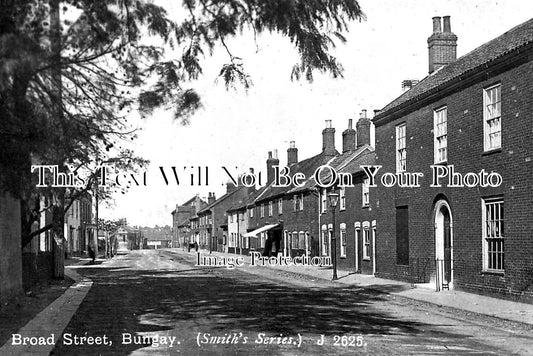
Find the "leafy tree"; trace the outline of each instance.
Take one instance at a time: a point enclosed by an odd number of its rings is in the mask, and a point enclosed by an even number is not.
[[[201,105],[201,98],[190,86],[202,73],[201,58],[212,53],[218,44],[228,53],[227,63],[221,64],[220,76],[228,86],[240,83],[247,88],[251,83],[242,61],[227,45],[227,39],[249,30],[255,33],[277,32],[288,38],[294,45],[300,59],[293,67],[291,78],[312,80],[314,72],[329,72],[335,77],[342,76],[342,65],[329,53],[336,41],[344,42],[349,22],[364,17],[356,0],[183,0],[178,19],[171,19],[165,9],[148,1],[118,0],[0,0],[0,169],[0,188],[20,198],[23,203],[23,245],[31,240],[30,225],[37,215],[39,196],[45,194],[59,216],[52,224],[58,237],[62,238],[62,216],[75,196],[93,188],[96,178],[94,173],[83,189],[35,190],[30,171],[32,163],[55,162],[63,168],[69,165],[80,171],[95,172],[97,166],[111,157],[122,157],[120,163],[131,169],[145,163],[125,149],[124,142],[135,139],[135,132],[128,123],[128,116],[137,111],[147,116],[157,107],[171,108],[177,121],[186,122]],[[177,58],[167,58],[164,51],[170,47],[182,54]]]

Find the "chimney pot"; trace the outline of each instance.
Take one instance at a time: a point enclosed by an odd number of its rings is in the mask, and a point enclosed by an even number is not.
[[[353,120],[349,118],[348,123],[348,128],[342,133],[343,145],[343,153],[349,152],[350,151],[354,151],[356,147],[356,132],[353,128],[352,126]]]
[[[357,130],[357,146],[358,148],[366,144],[366,145],[370,145],[370,132],[371,122],[369,118],[367,116],[366,110],[362,110],[361,114],[361,118],[358,121],[356,126]]]
[[[287,165],[289,166],[298,162],[298,150],[295,145],[295,141],[290,141],[290,144],[288,149],[287,150]]]
[[[326,122],[326,128],[322,131],[323,141],[323,151],[326,155],[330,156],[334,156],[336,154],[335,147],[335,130],[332,126],[332,121],[330,120],[325,120]]]
[[[276,157],[273,157],[272,151],[269,151],[267,162],[267,184],[270,184],[274,179],[274,166],[279,165],[279,159],[277,159],[277,150],[273,151],[276,153]]]
[[[428,39],[429,69],[429,75],[442,67],[443,67],[455,61],[456,60],[457,36],[451,32],[450,16],[444,16],[444,24],[445,32],[441,31],[440,17],[433,17],[433,33]]]
[[[437,33],[442,32],[441,29],[441,17],[437,16],[435,17],[433,17],[433,33]]]
[[[450,16],[444,16],[443,19],[443,32],[450,33],[451,33],[451,29]]]

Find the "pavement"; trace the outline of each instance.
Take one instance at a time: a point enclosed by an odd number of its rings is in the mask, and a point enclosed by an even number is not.
[[[438,307],[448,307],[463,310],[467,312],[480,314],[526,324],[533,325],[533,305],[455,290],[435,291],[434,284],[419,285],[375,277],[371,275],[357,274],[352,272],[339,270],[337,274],[338,278],[335,283],[368,288],[411,299],[434,304]],[[253,273],[255,269],[267,268],[299,274],[323,280],[332,280],[332,268],[308,266],[267,266],[255,267],[249,266],[251,258],[244,255],[245,261],[244,271]],[[212,251],[212,255],[224,257],[236,256],[240,255]],[[192,262],[196,256],[195,252],[190,252]],[[209,255],[209,251],[199,250],[203,254]],[[181,250],[175,249],[173,250],[180,253],[187,253]]]
[[[55,342],[60,338],[64,330],[77,310],[92,286],[92,281],[79,275],[75,269],[80,266],[88,263],[88,260],[78,259],[74,264],[72,259],[66,264],[65,275],[74,280],[74,283],[59,297],[38,314],[15,334],[26,335],[43,335],[44,339],[26,340],[26,345],[24,345],[24,340],[20,340],[20,344],[13,344],[18,341],[13,342],[13,338],[0,348],[0,355],[11,355],[15,356],[32,355],[49,355],[55,346]]]
[[[323,282],[327,281],[335,284],[362,287],[388,293],[392,296],[399,296],[433,304],[437,307],[447,307],[452,308],[526,324],[533,325],[533,305],[473,294],[455,290],[436,292],[424,286],[413,286],[408,283],[378,278],[366,275],[351,273],[347,271],[338,271],[338,280],[331,282],[332,268],[322,268],[307,266],[278,266],[258,267],[249,265],[250,257],[243,255],[245,262],[243,272],[260,275],[262,269],[273,270],[306,277],[311,281]],[[48,355],[52,350],[89,291],[93,283],[90,279],[83,277],[75,271],[79,268],[89,260],[80,260],[76,263],[66,267],[65,274],[76,281],[64,294],[53,302],[26,325],[16,333],[23,335],[38,335],[53,336],[53,343],[42,342],[45,345],[31,345],[32,340],[28,340],[28,346],[12,345],[12,339],[0,348],[0,355]],[[192,262],[196,260],[196,254],[192,252],[188,253],[179,249],[168,249],[167,251],[177,254]],[[238,256],[233,254],[213,252],[212,255],[222,257]],[[106,265],[106,260],[96,262]],[[204,254],[209,254],[209,251],[200,251]]]

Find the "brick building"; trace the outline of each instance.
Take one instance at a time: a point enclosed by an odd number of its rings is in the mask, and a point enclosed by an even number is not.
[[[235,187],[232,183],[228,182],[226,188],[226,194],[216,200],[214,193],[209,193],[207,206],[197,212],[199,224],[198,230],[198,243],[200,247],[213,251],[223,252],[228,250],[227,246],[228,228],[228,215],[227,211],[236,204],[245,201],[255,188],[240,186]]]
[[[249,233],[244,236],[256,239],[259,250],[266,254],[276,254],[281,252],[286,256],[295,256],[305,254],[318,257],[320,244],[318,202],[318,194],[316,188],[308,184],[317,169],[330,161],[339,154],[335,147],[335,130],[331,124],[331,120],[326,120],[326,127],[322,133],[322,151],[313,157],[300,161],[298,159],[298,152],[293,141],[287,151],[287,166],[291,171],[287,174],[293,178],[297,173],[305,177],[302,188],[295,185],[293,179],[291,184],[284,188],[274,183],[274,168],[280,164],[276,154],[270,155],[267,161],[267,180],[268,184],[255,198],[254,204],[249,207],[249,214],[254,215],[249,219],[248,226]]]
[[[533,19],[526,22],[459,58],[455,58],[456,36],[451,32],[450,17],[435,17],[433,21],[433,34],[428,38],[430,74],[375,115],[377,164],[382,166],[377,175],[376,199],[371,201],[371,207],[376,210],[378,225],[376,243],[378,276],[432,283],[438,289],[453,288],[502,296],[531,298],[533,294],[533,221],[530,214],[533,179],[532,147],[533,137],[532,103],[533,91]],[[418,172],[423,174],[419,187],[399,187],[400,179],[395,186],[387,187],[382,184],[393,182],[390,174],[384,182],[380,181],[386,172]],[[504,178],[502,184],[497,186],[497,176],[493,175],[492,188],[478,179],[483,170],[487,173],[496,172]],[[458,174],[452,183],[445,177],[432,187],[432,173],[451,173],[452,168]]]
[[[72,203],[65,215],[64,232],[66,243],[66,250],[68,254],[79,254],[86,253],[94,235],[93,229],[92,198],[91,194],[85,194],[72,202]]]
[[[376,223],[374,211],[370,205],[370,200],[374,198],[370,193],[366,176],[361,166],[366,165],[372,165],[376,162],[374,150],[370,145],[370,131],[371,123],[364,109],[357,124],[357,131],[352,128],[352,122],[350,118],[348,127],[343,133],[343,153],[332,160],[329,165],[333,170],[326,169],[321,171],[320,180],[325,183],[333,180],[332,171],[337,175],[337,181],[339,185],[328,189],[324,188],[320,189],[320,198],[317,205],[320,216],[320,255],[332,257],[332,247],[333,219],[331,207],[328,200],[328,194],[334,191],[339,194],[339,200],[335,212],[335,228],[337,265],[339,269],[350,270],[366,274],[373,274],[376,268],[375,249],[374,239],[375,241]],[[313,179],[312,185],[316,185]]]
[[[173,247],[179,247],[185,245],[189,242],[190,228],[191,230],[190,221],[189,219],[208,204],[197,195],[196,195],[181,205],[176,204],[176,209],[172,211],[171,216],[172,214]]]

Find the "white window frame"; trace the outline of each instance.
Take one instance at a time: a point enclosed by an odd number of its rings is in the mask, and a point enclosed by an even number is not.
[[[266,234],[265,232],[261,232],[260,235],[260,246],[261,248],[265,248],[266,244]]]
[[[346,225],[344,224],[340,224],[339,236],[340,238],[340,257],[342,258],[346,258],[346,242],[347,244],[346,237]]]
[[[293,205],[294,207],[294,211],[302,211],[303,209],[303,194],[295,194],[293,197],[293,201],[294,201]]]
[[[370,230],[369,228],[365,228],[361,231],[363,231],[362,244],[363,242],[363,260],[370,260]]]
[[[254,209],[256,208],[252,207],[250,208],[249,209],[249,217],[252,218],[254,217]]]
[[[447,107],[445,106],[434,110],[434,163],[443,163],[447,162]]]
[[[497,198],[485,199],[482,200],[482,230],[483,252],[483,268],[485,271],[498,272],[503,272],[505,267],[505,254],[504,223],[505,219],[504,208],[504,201],[502,197]]]
[[[304,231],[300,231],[299,233],[298,240],[298,248],[305,251],[306,246],[305,237],[305,233]]]
[[[273,203],[274,202],[270,201],[268,203],[268,214],[269,216],[273,216]]]
[[[483,90],[483,118],[484,140],[484,151],[489,151],[501,148],[501,84],[496,84]]]
[[[406,123],[403,123],[396,126],[396,172],[402,172],[406,171]]]
[[[346,188],[344,187],[340,187],[339,192],[339,210],[345,210],[346,208]]]
[[[321,243],[322,241],[321,247],[322,255],[327,255],[327,227],[324,223],[321,228]]]
[[[327,197],[326,190],[324,187],[321,191],[320,198],[321,196],[321,213],[326,213],[327,211]]]
[[[278,214],[282,214],[283,212],[283,198],[279,198],[278,203]]]
[[[264,211],[264,205],[266,204],[262,203],[261,202],[260,209],[260,217],[263,218],[265,216]]]
[[[363,179],[362,190],[362,206],[365,207],[369,206],[370,203],[369,194],[370,189],[369,184],[369,179],[370,178],[366,177]]]
[[[298,245],[299,233],[297,231],[293,231],[291,234],[291,250],[295,250],[298,249]]]

